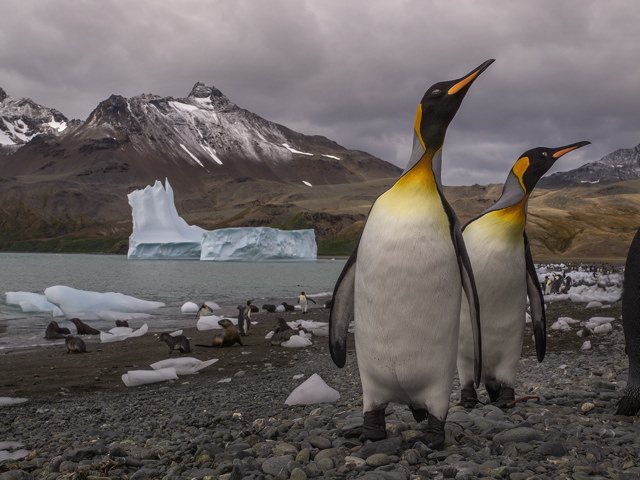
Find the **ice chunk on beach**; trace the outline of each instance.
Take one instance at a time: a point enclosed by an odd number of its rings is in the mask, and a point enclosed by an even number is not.
[[[168,367],[156,370],[137,370],[129,371],[121,377],[127,387],[137,386],[145,384],[161,382],[161,381],[174,380],[178,379],[175,367]]]
[[[52,311],[56,308],[54,304],[50,303],[43,294],[28,292],[6,292],[6,303],[9,304],[19,305],[24,313],[29,312]]]
[[[290,394],[285,401],[285,405],[308,405],[317,403],[332,402],[336,401],[340,398],[340,394],[334,389],[328,386],[319,375],[315,373],[295,389]]]
[[[185,375],[196,374],[201,370],[217,362],[219,359],[212,359],[204,361],[191,357],[184,357],[180,358],[167,359],[149,365],[155,370],[171,367],[176,370],[177,375]]]
[[[14,441],[0,441],[0,462],[8,460],[17,460],[25,457],[31,453],[29,450],[19,448],[25,446],[22,443]],[[1,398],[7,398],[5,397],[0,397]]]
[[[8,406],[23,403],[28,401],[28,399],[27,398],[17,397],[0,397],[0,406]]]
[[[214,230],[203,234],[200,260],[229,261],[315,260],[317,256],[317,246],[313,229],[288,231],[264,227],[256,228],[230,228]]]
[[[165,180],[165,188],[159,180],[152,186],[148,186],[142,190],[136,190],[128,194],[128,200],[132,209],[133,223],[133,232],[129,239],[129,248],[127,258],[132,259],[200,259],[201,245],[201,238],[205,230],[197,226],[189,225],[178,215],[175,204],[173,191],[168,180]]]
[[[223,329],[217,322],[224,317],[213,315],[209,316],[202,316],[197,320],[196,328],[201,331],[215,329]],[[237,324],[237,319],[236,319],[234,324]],[[234,321],[230,319],[232,322]]]
[[[100,332],[100,339],[101,343],[109,343],[118,341],[122,341],[128,338],[134,337],[138,337],[144,335],[148,330],[148,326],[146,323],[136,331],[129,327],[115,327],[107,332]]]
[[[199,307],[196,303],[192,302],[185,302],[182,306],[181,308],[181,312],[186,314],[187,313],[196,313],[199,311]]]
[[[45,296],[47,300],[58,307],[67,318],[79,318],[83,320],[96,320],[100,319],[109,320],[119,319],[124,320],[147,317],[150,315],[138,313],[159,308],[165,305],[161,302],[147,301],[119,293],[110,292],[104,293],[80,290],[65,286],[53,286],[45,289]]]
[[[601,325],[606,324],[610,324],[611,322],[615,320],[615,318],[613,317],[592,317],[586,322],[585,322],[584,326],[592,330]]]
[[[304,336],[303,331],[298,335],[294,335],[288,340],[280,344],[281,346],[291,348],[301,348],[306,347],[312,345],[312,341]]]

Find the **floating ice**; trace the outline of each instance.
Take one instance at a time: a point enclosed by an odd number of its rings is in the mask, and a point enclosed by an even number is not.
[[[317,246],[313,229],[284,231],[267,227],[260,227],[256,228],[230,228],[214,230],[204,234],[202,238],[202,245],[201,260],[229,261],[315,260],[317,256]]]
[[[182,305],[181,310],[182,313],[196,313],[199,311],[199,307],[196,303],[192,302],[187,302]]]
[[[0,397],[0,406],[6,406],[18,404],[23,403],[28,401],[28,399],[26,398],[12,397]]]
[[[194,259],[224,261],[307,260],[315,260],[317,256],[317,247],[313,230],[284,231],[265,227],[220,229],[209,232],[197,226],[189,225],[178,215],[175,205],[173,190],[166,179],[164,188],[160,180],[142,190],[135,190],[127,196],[132,209],[133,225],[133,232],[129,239],[128,259]]]
[[[153,383],[170,380],[174,380],[178,379],[175,367],[168,367],[156,370],[134,370],[122,375],[122,379],[127,387],[137,386],[145,384]]]
[[[171,367],[175,369],[177,375],[186,375],[195,374],[204,368],[217,362],[219,359],[212,359],[204,361],[191,357],[181,357],[183,358],[168,359],[153,363],[149,366],[155,370]]]
[[[309,378],[295,389],[290,394],[285,401],[285,405],[308,405],[317,403],[332,402],[336,401],[340,398],[340,394],[334,389],[328,386],[320,376],[316,373]]]
[[[48,301],[60,308],[66,318],[79,318],[83,320],[95,320],[102,319],[106,320],[144,318],[150,315],[137,313],[165,306],[165,303],[142,300],[119,293],[110,292],[104,293],[79,290],[65,286],[53,286],[45,289],[45,296]]]
[[[44,295],[30,292],[6,292],[6,304],[12,304],[19,305],[23,312],[53,311],[56,307],[46,299]]]
[[[175,205],[173,191],[168,181],[165,180],[166,189],[160,181],[156,181],[153,187],[149,186],[142,190],[136,190],[128,194],[128,200],[132,209],[133,223],[133,232],[129,239],[129,248],[127,258],[132,259],[199,259],[201,249],[201,238],[205,230],[197,226],[190,226],[178,215]]]

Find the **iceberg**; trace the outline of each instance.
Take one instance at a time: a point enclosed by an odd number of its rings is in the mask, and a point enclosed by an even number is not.
[[[24,313],[29,312],[53,311],[56,307],[46,299],[44,295],[30,292],[5,292],[7,304],[12,304],[19,305]]]
[[[251,227],[231,228],[208,231],[193,225],[189,225],[179,216],[175,205],[174,194],[167,178],[164,187],[159,180],[152,186],[128,193],[128,201],[132,209],[133,231],[129,239],[128,259],[169,259],[178,260],[193,259],[223,261],[259,261],[292,260],[299,261],[314,260],[318,257],[314,229],[286,231],[267,227]]]
[[[148,186],[142,190],[136,190],[128,194],[128,201],[132,209],[133,223],[133,232],[129,239],[128,259],[199,259],[201,250],[201,238],[205,230],[197,226],[188,225],[178,214],[175,205],[173,190],[168,180],[165,180],[165,188],[159,180],[152,186]]]
[[[255,261],[292,260],[315,260],[317,256],[317,246],[313,229],[285,231],[268,227],[259,227],[255,228],[233,228],[219,229],[203,233],[200,260],[229,261]]]
[[[149,314],[137,313],[166,306],[163,302],[158,302],[142,300],[120,293],[109,292],[105,293],[79,290],[66,286],[52,286],[45,289],[45,296],[47,300],[58,307],[67,318],[79,318],[85,320],[95,320],[128,319],[149,317]]]

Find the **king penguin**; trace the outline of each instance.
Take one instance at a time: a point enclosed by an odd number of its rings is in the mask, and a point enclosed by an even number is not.
[[[622,316],[625,341],[625,348],[629,365],[627,385],[617,407],[616,415],[635,416],[640,410],[640,229],[636,232],[629,249],[625,265],[622,300]]]
[[[537,276],[525,230],[528,199],[540,178],[547,172],[560,157],[591,142],[580,142],[558,148],[538,147],[523,153],[508,174],[501,196],[493,206],[462,226],[463,236],[474,274],[481,308],[482,354],[482,379],[491,400],[496,406],[503,407],[514,401],[514,387],[517,365],[521,354],[528,296],[530,305],[538,361],[542,363],[546,348],[546,323],[543,294]],[[468,309],[463,301],[461,311],[457,367],[461,388],[461,405],[471,409],[478,401],[474,384],[474,343],[472,331],[467,324],[469,315]]]
[[[460,308],[463,286],[471,306],[477,352],[480,352],[478,309],[475,287],[458,220],[442,193],[441,178],[441,156],[446,131],[473,82],[495,60],[488,60],[461,79],[436,83],[427,90],[418,106],[414,126],[413,150],[404,173],[392,187],[377,198],[370,210],[358,243],[337,281],[330,316],[330,350],[333,361],[340,368],[346,363],[346,337],[350,322],[355,321],[355,346],[363,393],[364,424],[345,433],[346,437],[375,440],[386,439],[385,408],[391,402],[408,405],[423,432],[423,442],[433,448],[441,448],[444,442],[444,428],[455,371]]]

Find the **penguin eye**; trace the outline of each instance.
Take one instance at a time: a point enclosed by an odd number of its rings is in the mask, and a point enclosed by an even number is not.
[[[431,96],[437,96],[441,94],[443,92],[439,89],[434,89],[436,90],[433,90],[431,94],[433,95]]]
[[[546,152],[542,152],[542,156],[547,157],[548,155],[548,153]]]

